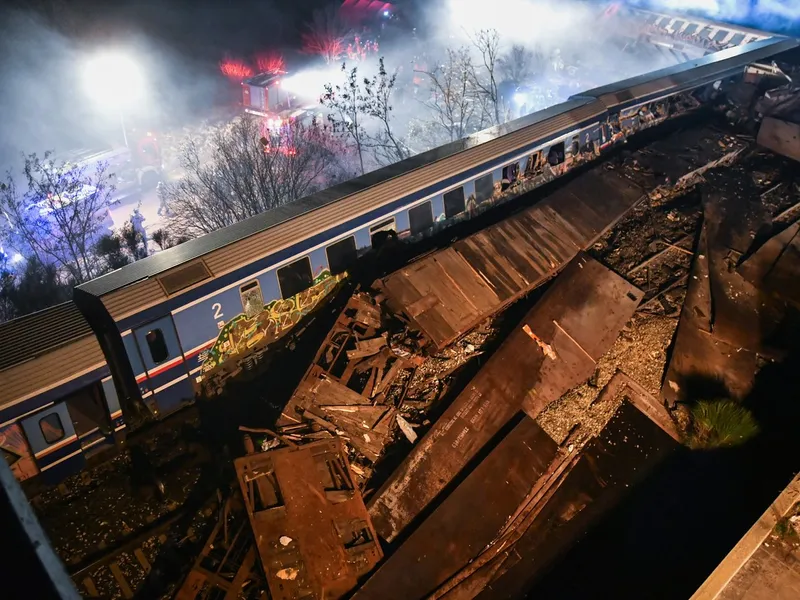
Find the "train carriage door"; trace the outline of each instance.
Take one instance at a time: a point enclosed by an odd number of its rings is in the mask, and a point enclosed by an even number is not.
[[[192,386],[188,379],[185,360],[181,349],[172,317],[167,315],[133,331],[147,377],[148,395],[152,394],[155,401],[155,408],[149,401],[148,404],[162,415],[177,410],[185,402],[190,401],[193,397]]]
[[[21,420],[21,424],[37,465],[44,479],[49,482],[58,481],[69,475],[79,471],[85,466],[85,461],[76,430],[66,403],[61,402]]]

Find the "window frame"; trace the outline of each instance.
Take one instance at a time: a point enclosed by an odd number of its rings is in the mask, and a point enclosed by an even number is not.
[[[566,159],[566,149],[565,145],[564,140],[555,143],[550,146],[546,159],[547,163],[552,167],[558,166],[564,163]],[[555,163],[551,162],[550,157],[554,150],[556,153],[557,160]],[[560,146],[560,152],[558,149]]]
[[[149,330],[145,334],[144,338],[147,345],[150,356],[151,362],[156,366],[160,365],[169,360],[170,354],[169,348],[165,337],[161,327],[157,327]],[[150,333],[157,333],[160,338],[165,354],[164,358],[157,361],[153,351],[153,346],[149,338]]]
[[[411,236],[421,234],[431,228],[434,223],[433,205],[431,200],[427,200],[414,206],[408,208],[409,226],[409,231]],[[427,205],[428,213],[430,216],[430,223],[425,228],[415,231],[413,225],[410,211],[419,210]]]
[[[310,258],[308,255],[302,257],[284,265],[276,270],[276,277],[278,281],[278,286],[281,294],[281,298],[284,300],[288,299],[314,286],[313,280],[314,281],[313,271]],[[288,296],[285,295],[281,279],[280,272],[305,260],[308,266],[309,280],[309,285],[306,287]]]
[[[464,186],[463,185],[451,189],[446,192],[442,193],[442,198],[446,220],[447,219],[453,218],[465,212],[466,210],[466,198]],[[447,196],[456,192],[460,192],[461,196],[461,204],[462,208],[457,212],[452,214],[448,214]]]
[[[353,263],[358,258],[357,255],[358,251],[357,242],[354,234],[353,234],[336,241],[326,246],[325,251],[326,258],[331,275],[337,275],[345,272],[348,270],[349,266],[339,271],[335,271],[331,260],[331,256],[329,252],[330,248],[348,241],[352,241],[353,255]]]
[[[494,180],[493,173],[491,172],[480,177],[475,179],[474,183],[475,187],[475,199],[477,203],[483,202],[487,200],[491,199],[494,194]],[[491,182],[491,190],[488,196],[479,196],[479,192],[478,187],[480,181],[483,185],[487,179]]]
[[[261,301],[261,305],[259,311],[260,313],[264,308],[264,300],[263,291],[260,284],[260,282],[257,278],[249,281],[239,287],[239,291],[240,301],[242,305],[242,310],[245,315],[247,315],[246,308],[246,304],[244,300],[244,294],[252,290],[257,288]]]
[[[58,412],[54,411],[41,417],[36,421],[40,432],[45,443],[49,445],[52,445],[64,440],[66,437],[66,432],[61,416]],[[48,434],[42,426],[43,422],[53,417],[58,421],[58,427],[61,433],[59,437],[53,440],[48,439]]]

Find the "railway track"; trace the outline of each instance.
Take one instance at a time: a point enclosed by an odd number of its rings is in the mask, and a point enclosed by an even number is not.
[[[172,527],[187,515],[187,509],[182,507],[156,520],[148,527],[120,540],[110,548],[101,550],[88,556],[78,564],[68,569],[69,573],[78,588],[89,598],[133,598],[136,590],[152,570],[152,563],[159,551],[167,542]]]

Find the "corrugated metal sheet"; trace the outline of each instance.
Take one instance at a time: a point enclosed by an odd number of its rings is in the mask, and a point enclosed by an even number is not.
[[[91,328],[73,302],[68,302],[16,319],[0,324],[0,371],[33,358],[91,333]]]
[[[482,164],[497,156],[514,151],[542,137],[598,115],[602,112],[596,103],[591,103],[529,127],[479,145],[467,152],[463,152],[352,195],[295,218],[283,224],[265,230],[221,248],[205,256],[204,260],[215,276],[222,275],[293,244],[449,177]],[[148,287],[150,280],[128,287],[115,294],[113,301],[103,299],[115,319],[132,313],[164,298],[163,291],[160,296]],[[148,292],[146,299],[142,293],[146,288]]]
[[[45,354],[9,368],[0,373],[2,380],[0,387],[0,407],[26,399],[69,381],[98,368],[105,364],[105,358],[94,335],[89,335],[72,341]]]

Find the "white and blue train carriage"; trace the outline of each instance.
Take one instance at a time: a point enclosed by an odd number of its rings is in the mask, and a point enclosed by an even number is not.
[[[796,47],[797,40],[772,36],[682,64],[580,94],[559,105],[416,156],[159,253],[78,287],[74,298],[97,335],[123,397],[144,400],[155,414],[170,413],[194,398],[192,382],[203,376],[210,349],[224,348],[237,320],[268,307],[303,304],[297,299],[325,276],[337,276],[373,245],[376,234],[391,228],[402,239],[413,240],[472,215],[471,205],[490,202],[500,182],[531,174],[533,165],[548,162],[549,172],[560,176],[585,158],[584,147],[606,148],[641,129],[671,116],[672,100],[692,93],[701,99],[720,82],[741,77],[748,64]],[[659,120],[643,117],[657,113]]]
[[[0,325],[0,421],[0,446],[7,463],[20,481],[39,476],[44,481],[53,482],[84,467],[88,459],[114,446],[124,433],[125,425],[115,386],[106,359],[92,330],[74,303],[68,302]]]

